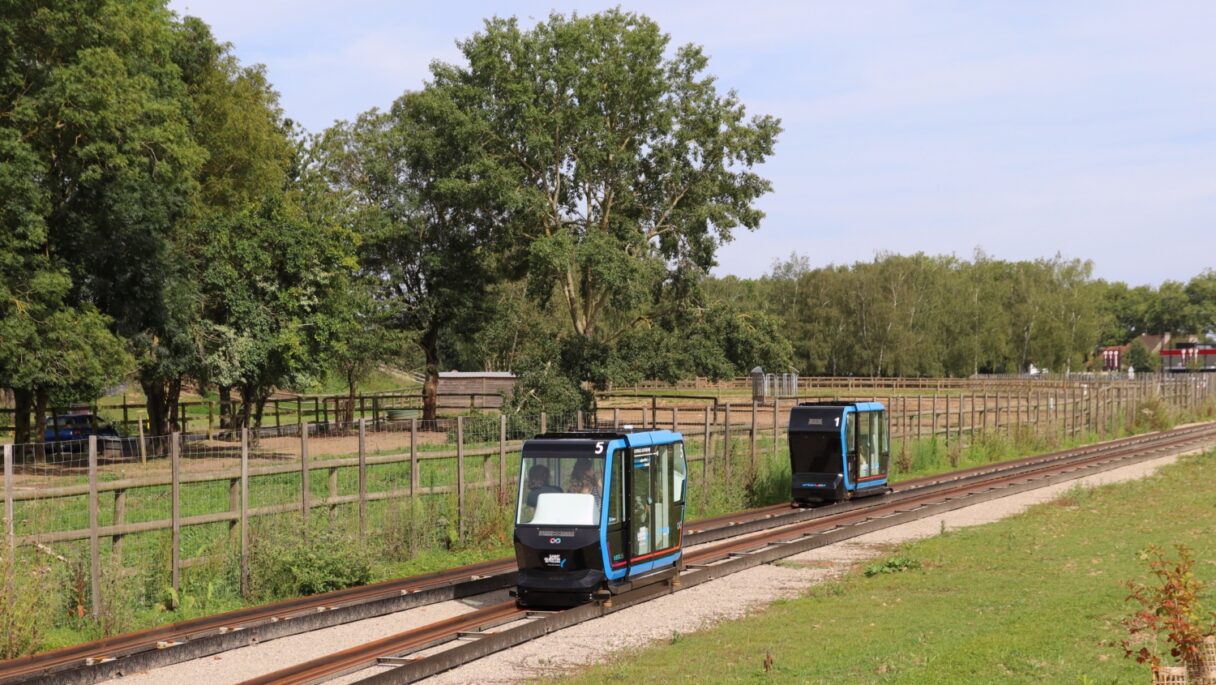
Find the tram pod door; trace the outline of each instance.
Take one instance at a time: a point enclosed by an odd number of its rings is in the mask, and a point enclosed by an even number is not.
[[[628,471],[628,496],[630,501],[629,532],[631,574],[649,570],[652,566],[648,561],[678,547],[681,539],[686,469],[682,443],[633,448]]]

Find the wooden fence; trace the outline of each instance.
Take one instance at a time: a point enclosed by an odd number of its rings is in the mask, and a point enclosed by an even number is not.
[[[4,445],[4,517],[8,553],[20,546],[86,542],[94,612],[100,602],[102,541],[121,559],[125,537],[159,531],[169,531],[171,583],[179,590],[181,571],[207,558],[183,558],[183,529],[222,524],[231,540],[238,540],[242,580],[248,577],[250,521],[257,517],[298,513],[303,521],[314,520],[316,511],[325,512],[332,522],[338,514],[357,517],[358,536],[369,535],[369,503],[436,495],[454,498],[457,535],[468,534],[468,494],[477,491],[493,492],[501,505],[513,500],[521,438],[537,432],[592,428],[669,428],[683,433],[688,447],[692,492],[708,493],[712,480],[733,487],[745,479],[733,479],[732,469],[755,469],[763,451],[779,464],[790,409],[800,398],[777,399],[767,404],[712,403],[701,406],[666,404],[656,397],[647,406],[607,408],[594,413],[560,417],[463,417],[424,426],[418,419],[374,423],[362,418],[347,437],[331,424],[304,425],[296,437],[279,439],[276,445],[253,450],[247,429],[235,443],[204,449],[177,433],[168,438],[167,458],[130,466],[126,460],[108,461],[92,437],[79,464],[63,464],[54,477],[40,477],[39,464],[20,464],[18,446]],[[1041,435],[1110,437],[1133,420],[1147,398],[1157,398],[1173,409],[1193,409],[1216,402],[1216,378],[1194,375],[1049,387],[1028,386],[981,392],[964,388],[932,394],[840,393],[835,399],[883,401],[890,411],[894,452],[907,451],[912,441],[933,439],[963,445],[979,434],[1026,431]],[[85,497],[88,526],[65,525],[48,531],[19,510],[34,505],[47,512],[79,505]],[[183,491],[206,483],[227,486],[226,506],[204,511],[183,511]],[[129,522],[129,500],[138,493],[145,502],[168,492],[169,515]],[[387,465],[408,466],[408,481],[373,489],[369,481],[369,469]],[[259,482],[279,482],[274,487],[295,489],[289,500],[255,506],[249,501]],[[346,453],[310,455],[310,441],[330,440],[329,449],[351,449]],[[443,477],[422,484],[426,463],[443,464]],[[369,448],[369,434],[379,440],[397,440],[387,448]],[[470,420],[476,423],[477,434],[469,440]]]
[[[355,419],[366,418],[375,422],[421,414],[422,396],[418,393],[378,393],[356,396],[353,401],[348,395],[318,395],[267,399],[262,420],[262,428],[266,433],[283,434],[294,433],[294,427],[307,423],[326,424],[350,413]],[[210,399],[178,402],[176,421],[182,433],[197,432],[211,434],[222,429],[220,421],[221,403]],[[92,404],[90,410],[119,428],[125,435],[136,436],[146,425],[146,408],[144,404],[124,401],[118,404]],[[501,409],[504,400],[501,393],[476,392],[438,393],[439,410]],[[0,406],[0,433],[13,434],[15,408]],[[52,408],[49,413],[53,416],[67,413],[68,408]],[[231,401],[232,412],[240,412],[241,401]],[[52,425],[48,416],[48,428]]]

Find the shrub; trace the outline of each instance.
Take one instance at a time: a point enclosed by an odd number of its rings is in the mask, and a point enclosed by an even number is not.
[[[372,576],[371,555],[354,538],[329,530],[310,530],[307,538],[298,524],[259,526],[250,543],[250,578],[249,591],[253,598],[265,600],[326,592],[368,583]]]
[[[1132,616],[1123,619],[1122,624],[1128,631],[1129,637],[1118,642],[1126,658],[1133,658],[1139,663],[1147,663],[1155,668],[1161,666],[1164,653],[1163,642],[1168,646],[1168,653],[1182,664],[1192,668],[1199,664],[1204,637],[1216,631],[1216,615],[1206,611],[1201,607],[1200,598],[1207,584],[1195,577],[1193,571],[1194,561],[1188,548],[1177,544],[1178,560],[1174,561],[1166,558],[1164,551],[1156,547],[1150,548],[1140,555],[1148,564],[1153,581],[1150,585],[1128,580],[1129,595],[1125,600],[1140,606]]]
[[[1168,407],[1159,395],[1150,395],[1143,400],[1137,409],[1135,416],[1134,427],[1137,432],[1150,431],[1164,431],[1173,427],[1173,422]]]
[[[22,554],[5,554],[0,560],[0,659],[9,659],[31,653],[43,647],[44,637],[53,626],[55,619],[64,610],[60,602],[63,595],[56,591],[63,579],[57,577],[56,570],[49,566],[36,564],[34,559],[26,559]]]

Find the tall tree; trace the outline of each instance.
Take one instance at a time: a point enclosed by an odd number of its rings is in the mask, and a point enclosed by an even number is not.
[[[530,30],[522,30],[515,19],[488,19],[482,32],[459,44],[468,66],[436,64],[428,91],[440,92],[482,123],[486,138],[477,145],[516,179],[522,192],[510,202],[500,224],[513,235],[520,250],[507,259],[526,267],[530,291],[542,302],[556,295],[564,312],[571,351],[598,357],[629,328],[654,317],[675,298],[685,294],[715,263],[715,253],[736,228],[756,229],[763,215],[753,203],[772,186],[752,170],[771,154],[781,126],[768,115],[749,119],[735,92],[719,92],[714,78],[705,73],[708,61],[701,48],[688,44],[668,53],[669,39],[650,18],[616,9],[588,16],[554,14]]]
[[[298,190],[298,179],[293,178],[305,154],[302,140],[293,140],[291,123],[284,118],[275,93],[260,65],[243,66],[231,52],[231,46],[216,41],[209,27],[197,18],[185,17],[177,29],[174,57],[187,88],[190,132],[208,154],[197,175],[199,190],[192,198],[191,213],[178,225],[173,246],[181,266],[173,282],[172,323],[157,341],[155,364],[145,364],[141,374],[152,417],[174,417],[183,378],[192,377],[202,387],[213,385],[219,390],[221,426],[230,427],[249,424],[248,411],[237,415],[231,392],[244,384],[240,360],[247,360],[249,339],[228,298],[231,289],[206,280],[224,265],[231,265],[240,255],[226,254],[220,264],[215,263],[214,246],[243,243],[243,237],[222,235],[222,231],[250,232],[247,221],[260,221],[278,211],[268,208],[299,205],[285,196]]]
[[[0,150],[3,154],[4,220],[19,245],[4,266],[22,263],[19,273],[4,273],[10,296],[0,307],[19,312],[41,311],[31,345],[36,354],[60,355],[50,344],[52,320],[63,334],[79,333],[74,345],[85,357],[113,347],[97,327],[110,324],[119,336],[156,338],[157,325],[164,321],[164,294],[172,269],[168,237],[185,211],[203,155],[188,133],[181,74],[172,59],[174,19],[161,1],[72,0],[45,3],[29,0],[0,4]],[[93,307],[108,317],[98,319]]]
[[[436,417],[441,338],[444,327],[457,322],[474,325],[485,302],[485,289],[495,281],[497,272],[489,247],[501,236],[502,208],[518,187],[517,179],[483,148],[494,135],[489,122],[461,106],[452,92],[428,87],[425,91],[403,94],[388,112],[369,111],[352,124],[337,126],[329,132],[326,144],[331,181],[349,200],[348,220],[361,234],[360,260],[366,276],[376,282],[387,325],[399,332],[413,332],[425,356],[424,420]]]

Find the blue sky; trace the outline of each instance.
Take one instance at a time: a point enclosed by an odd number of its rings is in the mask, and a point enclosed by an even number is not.
[[[653,17],[677,44],[693,42],[704,46],[721,87],[736,89],[751,112],[780,116],[785,129],[774,156],[762,169],[776,189],[759,203],[768,216],[756,233],[743,233],[720,251],[718,273],[757,277],[795,250],[816,266],[871,260],[880,251],[971,256],[978,247],[997,259],[1030,259],[1057,254],[1094,260],[1097,276],[1137,284],[1186,279],[1216,263],[1216,2],[972,2],[779,2],[704,0],[619,4]],[[586,13],[613,6],[580,2],[324,2],[317,0],[172,0],[175,11],[204,18],[245,63],[265,63],[287,115],[314,131],[374,107],[387,107],[401,92],[422,87],[431,60],[458,61],[455,42],[480,29],[482,18],[495,14],[540,20],[553,9]]]

